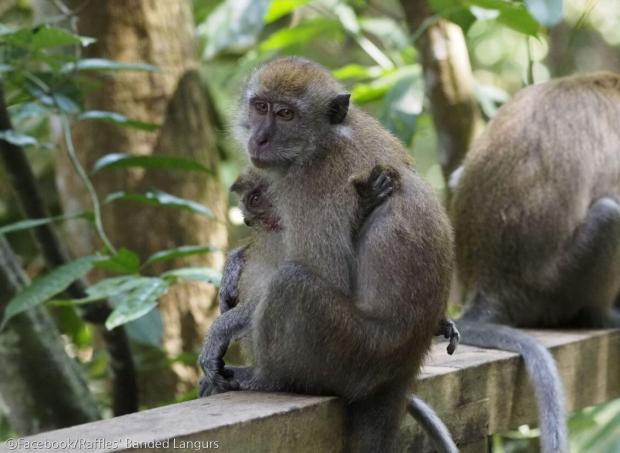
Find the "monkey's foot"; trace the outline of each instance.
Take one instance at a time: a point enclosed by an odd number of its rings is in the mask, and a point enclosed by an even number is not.
[[[199,381],[199,396],[202,397],[225,392],[239,390],[239,383],[233,378],[233,374],[231,371],[224,368],[223,360],[212,360],[207,362],[203,369],[205,376]]]
[[[457,347],[460,342],[460,334],[454,322],[450,320],[443,319],[440,324],[437,335],[443,335],[445,339],[449,339],[449,343],[447,347],[447,351],[449,355],[452,355],[455,351]]]

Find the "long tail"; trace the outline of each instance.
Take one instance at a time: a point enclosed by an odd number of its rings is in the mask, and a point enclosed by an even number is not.
[[[555,361],[547,349],[532,337],[515,328],[496,324],[462,320],[458,320],[456,324],[461,334],[461,343],[479,347],[499,349],[517,353],[523,357],[529,379],[534,389],[538,409],[542,449],[543,453],[564,453],[569,451],[563,388]]]
[[[458,449],[452,438],[450,433],[445,425],[433,409],[422,400],[415,395],[411,395],[408,399],[407,408],[408,411],[422,427],[430,437],[433,444],[439,453],[458,453]]]

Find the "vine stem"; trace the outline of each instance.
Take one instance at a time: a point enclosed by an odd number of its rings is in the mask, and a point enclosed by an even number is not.
[[[61,121],[67,153],[69,157],[72,167],[86,188],[91,200],[93,206],[95,229],[97,234],[109,252],[116,255],[117,251],[107,236],[104,230],[101,213],[101,207],[98,196],[92,182],[86,173],[84,169],[78,160],[71,134],[71,129],[67,115],[63,113],[61,115]]]

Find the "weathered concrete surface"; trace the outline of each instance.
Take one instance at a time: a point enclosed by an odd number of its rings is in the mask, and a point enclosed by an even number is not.
[[[75,446],[58,444],[59,448],[21,448],[16,451],[54,451],[85,452],[123,451],[132,447],[138,451],[193,451],[210,449],[235,453],[342,452],[344,425],[343,406],[336,398],[239,392],[219,395],[47,433],[22,439],[20,446],[24,447],[26,442],[49,442],[80,442]],[[448,426],[463,452],[480,452],[488,434],[514,429],[522,424],[536,422],[536,409],[523,364],[518,355],[501,351],[460,346],[454,356],[447,356],[444,343],[434,346],[415,391],[437,410]],[[556,358],[566,389],[567,408],[574,410],[620,397],[620,330],[598,330],[594,331],[529,331],[549,347]],[[401,429],[400,442],[403,451],[421,452],[430,450],[427,438],[408,416]],[[0,451],[14,451],[5,443],[0,446]]]

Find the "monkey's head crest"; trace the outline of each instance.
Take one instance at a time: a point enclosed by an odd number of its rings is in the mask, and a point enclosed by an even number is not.
[[[273,60],[257,69],[250,79],[243,96],[238,120],[237,137],[246,147],[247,152],[254,166],[261,168],[287,168],[292,165],[306,162],[319,156],[333,141],[339,126],[346,124],[349,114],[350,96],[325,68],[314,62],[296,57],[287,57]]]

